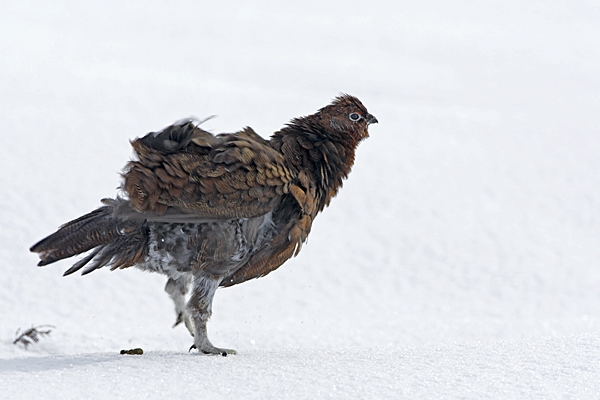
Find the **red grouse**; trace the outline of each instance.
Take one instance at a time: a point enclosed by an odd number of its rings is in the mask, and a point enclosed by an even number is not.
[[[83,268],[83,275],[105,266],[115,269],[135,266],[143,270],[165,274],[168,278],[165,289],[174,302],[177,316],[176,325],[183,321],[194,338],[192,347],[205,354],[235,354],[234,350],[217,348],[208,340],[206,324],[211,315],[213,297],[218,286],[230,286],[269,274],[299,252],[310,231],[313,220],[334,197],[353,166],[357,146],[368,134],[369,125],[378,121],[356,97],[344,94],[314,114],[293,119],[267,141],[248,127],[236,133],[214,135],[200,128],[197,120],[181,120],[159,132],[153,132],[131,142],[138,159],[125,165],[122,197],[102,200],[103,206],[60,227],[58,231],[37,243],[29,250],[40,254],[39,267],[82,253],[89,252],[64,273],[68,275]],[[186,303],[186,295],[191,285],[191,295]]]

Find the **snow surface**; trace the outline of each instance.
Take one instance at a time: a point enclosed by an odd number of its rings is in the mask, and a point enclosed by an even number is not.
[[[0,148],[0,286],[0,397],[13,399],[74,398],[568,398],[600,398],[600,5],[597,1],[337,1],[101,2],[8,0],[0,12],[0,122],[3,144]],[[314,112],[341,92],[357,95],[380,122],[359,149],[354,170],[332,206],[319,216],[300,255],[267,277],[217,292],[209,334],[215,345],[238,349],[239,355],[222,358],[187,354],[191,339],[183,326],[170,329],[175,317],[161,277],[133,269],[62,278],[71,261],[39,269],[27,248],[63,223],[99,206],[99,199],[116,195],[120,170],[132,154],[128,141],[186,116],[220,116],[204,124],[216,132],[234,131],[248,124],[266,137],[293,117]],[[27,350],[12,344],[16,330],[43,324],[57,326],[49,336]],[[121,356],[120,349],[144,348],[143,356]]]

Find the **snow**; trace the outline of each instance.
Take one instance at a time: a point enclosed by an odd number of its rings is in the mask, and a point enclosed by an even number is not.
[[[600,7],[597,2],[445,1],[299,2],[127,2],[107,1],[96,4],[61,0],[52,2],[7,1],[0,16],[0,121],[3,143],[0,149],[0,268],[0,393],[7,398],[353,398],[600,398]],[[184,326],[170,329],[175,317],[162,277],[133,269],[62,278],[71,261],[40,268],[27,248],[62,224],[99,206],[101,198],[117,194],[118,173],[132,154],[128,141],[190,115],[217,116],[202,125],[213,132],[230,132],[248,125],[266,137],[293,117],[309,114],[324,106],[341,91],[356,95],[379,120],[359,149],[355,166],[339,195],[318,218],[300,255],[267,277],[217,292],[208,334],[215,345],[239,350],[237,356],[209,357],[186,353],[192,341]],[[56,325],[51,334],[27,350],[12,344],[16,330],[44,324]],[[120,349],[143,348],[143,356],[119,355]]]
[[[105,353],[83,354],[72,356],[58,355],[39,358],[34,365],[29,358],[15,359],[2,371],[7,380],[26,382],[33,376],[48,398],[105,399],[109,392],[111,398],[120,399],[165,397],[174,398],[307,398],[426,398],[430,399],[463,397],[480,398],[548,398],[559,394],[565,398],[596,398],[600,389],[595,365],[600,354],[596,337],[571,337],[567,340],[554,338],[516,343],[508,342],[501,345],[481,343],[410,347],[399,349],[350,349],[260,350],[233,357],[196,357],[174,352],[153,352],[139,356],[122,356]],[[19,397],[19,390],[5,392],[8,398]]]

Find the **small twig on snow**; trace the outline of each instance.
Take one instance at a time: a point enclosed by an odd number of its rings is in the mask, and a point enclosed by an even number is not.
[[[48,328],[56,328],[52,325],[42,325],[35,327],[32,327],[27,330],[21,333],[20,327],[15,334],[16,338],[13,342],[14,345],[21,344],[26,350],[29,345],[39,342],[40,338],[50,335],[51,331],[52,330]]]

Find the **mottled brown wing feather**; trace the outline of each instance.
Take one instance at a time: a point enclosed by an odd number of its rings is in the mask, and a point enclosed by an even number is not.
[[[312,218],[308,215],[303,214],[301,218],[294,220],[287,224],[280,234],[275,237],[270,243],[266,245],[253,255],[249,261],[232,275],[227,277],[221,282],[220,286],[227,287],[235,285],[246,281],[264,276],[276,269],[293,256],[298,254],[311,229],[312,223]]]
[[[269,147],[267,142],[249,128],[233,134],[223,134],[215,136],[197,127],[191,130],[188,123],[180,127],[174,126],[169,127],[169,137],[160,139],[167,129],[158,135],[150,134],[131,143],[140,160],[130,162],[124,174],[124,189],[128,193],[131,207],[139,213],[153,215],[178,214],[190,214],[195,217],[215,219],[250,218],[264,214],[275,208],[281,202],[281,196],[289,192],[293,174],[284,164],[283,155]]]
[[[262,277],[275,270],[291,257],[297,255],[301,249],[302,244],[306,241],[311,229],[313,220],[318,212],[315,199],[316,191],[313,183],[309,181],[307,175],[301,170],[295,181],[300,185],[290,184],[290,193],[295,200],[297,211],[285,210],[284,212],[293,214],[293,217],[286,218],[290,221],[285,225],[279,234],[255,253],[247,263],[231,275],[222,280],[221,286],[229,287],[252,279]]]

